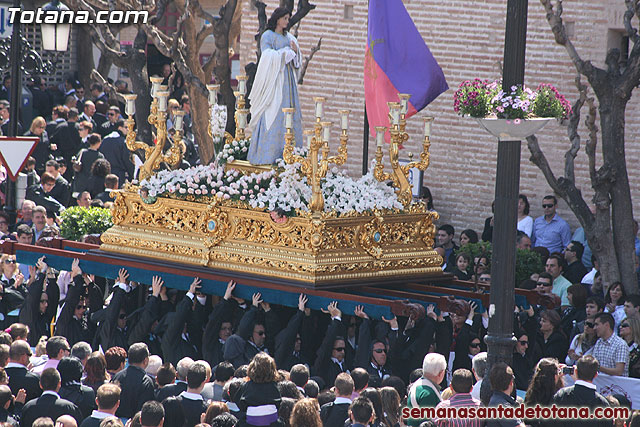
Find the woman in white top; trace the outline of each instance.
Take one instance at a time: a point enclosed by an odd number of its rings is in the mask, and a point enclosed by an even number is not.
[[[518,207],[518,217],[517,230],[524,232],[530,238],[531,238],[533,227],[534,222],[532,217],[528,215],[530,207],[527,197],[523,194],[519,194]]]

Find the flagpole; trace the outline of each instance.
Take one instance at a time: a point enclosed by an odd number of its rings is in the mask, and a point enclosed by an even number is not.
[[[364,113],[364,122],[363,145],[362,172],[363,175],[366,175],[368,171],[368,156],[369,134],[369,124],[367,115],[366,104],[366,100],[365,98]],[[368,0],[367,13],[367,30],[368,26],[369,7],[370,1]],[[367,32],[367,44],[368,42],[368,30]]]
[[[368,173],[368,156],[369,134],[369,124],[367,114],[366,104],[365,102],[364,111],[364,124],[363,147],[363,151],[362,170],[362,174],[365,175]]]

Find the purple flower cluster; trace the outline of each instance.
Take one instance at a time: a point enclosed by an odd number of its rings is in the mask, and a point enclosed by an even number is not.
[[[468,115],[474,117],[484,117],[489,113],[487,99],[492,92],[491,86],[493,84],[487,80],[481,80],[476,78],[472,81],[467,80],[461,83],[458,89],[454,95],[454,111],[462,115]]]
[[[572,109],[571,105],[561,93],[551,84],[543,83],[538,86],[537,91],[540,94],[544,93],[548,94],[550,98],[554,98],[557,103],[559,103],[559,106],[562,110],[562,119],[568,118],[572,113]],[[549,102],[554,102],[554,100],[550,99]]]

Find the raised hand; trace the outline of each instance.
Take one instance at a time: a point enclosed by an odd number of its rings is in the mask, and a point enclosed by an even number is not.
[[[338,302],[334,301],[329,304],[327,309],[321,309],[323,313],[327,313],[331,315],[332,318],[337,317],[341,317],[341,311],[337,308]]]
[[[189,292],[195,295],[198,290],[200,286],[201,281],[199,278],[195,277],[189,288]]]
[[[467,317],[468,320],[473,320],[473,318],[477,309],[477,305],[475,301],[471,301],[473,302],[470,302],[470,311]]]
[[[252,305],[257,308],[259,307],[259,304],[263,302],[261,298],[261,293],[258,292],[258,293],[253,294],[252,299]]]
[[[436,321],[437,321],[437,315],[434,310],[434,308],[435,306],[431,304],[431,305],[428,306],[426,310],[426,316],[431,318]]]
[[[75,258],[72,263],[71,274],[71,280],[79,274],[82,274],[82,271],[79,265],[79,259],[77,258]]]
[[[232,296],[233,290],[235,289],[236,283],[235,281],[231,280],[230,280],[228,284],[225,292],[224,297],[225,300],[229,300]]]
[[[152,279],[152,295],[156,297],[158,297],[159,296],[162,289],[164,283],[160,276],[154,276]]]
[[[300,294],[299,297],[298,306],[298,310],[303,311],[305,311],[305,307],[307,302],[308,302],[308,298],[303,294]]]
[[[364,307],[361,305],[355,307],[354,314],[358,317],[365,319],[369,319],[369,317],[364,311]]]
[[[24,275],[20,272],[16,274],[15,279],[14,286],[15,288],[19,288],[22,284],[24,281]]]
[[[89,284],[94,282],[95,280],[95,275],[91,274],[84,274],[83,277],[85,284],[89,285]]]
[[[382,319],[385,323],[389,324],[389,326],[393,329],[398,329],[398,322],[397,317],[394,316],[394,317],[390,319],[386,319],[383,315]]]
[[[127,284],[127,282],[129,275],[126,269],[124,268],[120,268],[118,276],[117,281],[124,284]]]
[[[26,390],[24,389],[19,389],[18,392],[15,397],[15,401],[24,404],[26,401]]]
[[[47,269],[48,267],[46,263],[45,262],[45,256],[41,256],[43,257],[39,258],[36,264],[36,268],[42,273],[44,273]]]

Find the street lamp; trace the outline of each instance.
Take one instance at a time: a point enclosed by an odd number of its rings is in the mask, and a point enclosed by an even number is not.
[[[57,23],[55,24],[41,24],[42,42],[42,48],[47,51],[64,52],[67,50],[69,37],[71,26],[70,24]],[[56,12],[56,15],[60,16],[62,12],[71,10],[67,6],[59,2],[59,0],[52,0],[43,7],[44,12]]]

